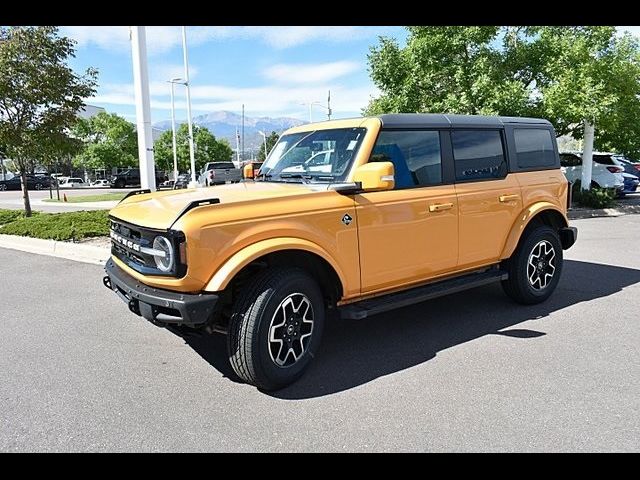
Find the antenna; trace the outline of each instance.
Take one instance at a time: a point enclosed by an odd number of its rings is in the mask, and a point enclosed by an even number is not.
[[[328,120],[331,120],[331,116],[332,112],[330,104],[331,100],[331,97],[330,90],[328,91],[327,106],[327,110]]]

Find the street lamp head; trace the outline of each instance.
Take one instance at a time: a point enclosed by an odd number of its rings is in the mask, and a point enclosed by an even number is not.
[[[187,81],[182,78],[178,77],[174,78],[173,78],[167,82],[171,83],[174,83],[186,85]]]

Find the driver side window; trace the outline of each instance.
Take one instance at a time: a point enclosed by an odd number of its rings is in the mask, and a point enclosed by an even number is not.
[[[384,130],[380,133],[372,154],[370,161],[389,161],[393,163],[395,174],[395,189],[438,185],[442,183],[442,164],[439,131],[435,130],[426,131],[422,130]]]

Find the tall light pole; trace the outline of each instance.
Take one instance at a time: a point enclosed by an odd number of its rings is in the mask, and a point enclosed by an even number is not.
[[[259,133],[262,137],[263,136],[264,143],[265,159],[265,161],[268,155],[267,146],[266,136],[267,137],[265,132],[261,131],[259,131]]]
[[[145,26],[131,26],[130,30],[132,46],[132,56],[137,127],[138,147],[141,187],[156,191],[151,119],[147,65]]]
[[[197,185],[195,167],[195,158],[194,145],[192,121],[191,104],[190,90],[189,75],[188,58],[186,38],[186,27],[182,25],[183,60],[184,58],[184,72],[187,101],[187,113],[188,121],[189,141],[191,174],[191,181],[188,186],[190,188],[195,188]]]
[[[176,132],[175,115],[174,92],[174,87],[175,83],[185,85],[186,82],[180,78],[174,78],[168,81],[171,85],[171,110],[172,132],[173,161],[174,171],[174,182],[177,182],[178,173],[177,160],[177,145]]]

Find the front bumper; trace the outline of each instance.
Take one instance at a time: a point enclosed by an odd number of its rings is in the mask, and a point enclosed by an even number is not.
[[[575,242],[577,238],[577,227],[564,227],[559,230],[561,244],[563,249],[566,250],[570,248]]]
[[[127,303],[130,310],[157,325],[168,324],[178,324],[192,326],[202,325],[208,321],[214,312],[218,299],[218,294],[189,294],[159,289],[143,284],[116,265],[113,259],[109,259],[105,266],[106,276],[102,279],[105,286],[116,293],[120,299]]]

